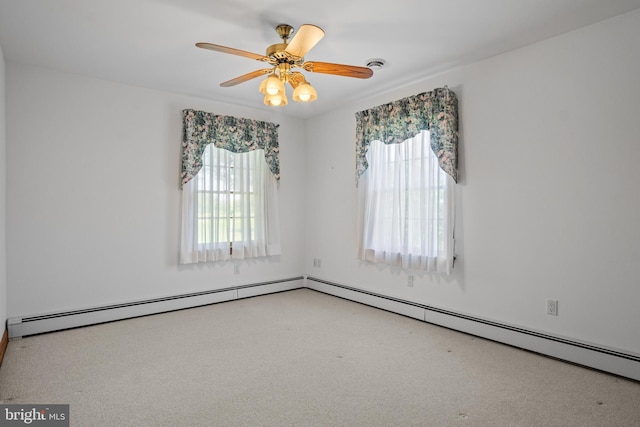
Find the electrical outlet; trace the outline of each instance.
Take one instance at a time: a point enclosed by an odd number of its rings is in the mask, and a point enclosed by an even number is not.
[[[414,285],[414,277],[413,275],[409,275],[408,278],[407,284],[409,287],[413,287]]]
[[[314,258],[313,261],[313,267],[316,267],[317,269],[318,265],[318,259]]]
[[[558,314],[558,302],[557,300],[547,299],[547,314],[557,316]]]

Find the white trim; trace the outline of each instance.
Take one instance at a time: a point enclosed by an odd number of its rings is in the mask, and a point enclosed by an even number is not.
[[[556,358],[573,363],[640,381],[640,355],[565,338],[542,333],[514,326],[414,303],[311,277],[306,277],[306,287],[321,292],[389,311],[441,326]]]
[[[135,302],[40,315],[8,318],[7,325],[10,339],[31,335],[177,310],[302,288],[307,288],[409,317],[563,360],[640,381],[640,355],[534,331],[514,326],[414,303],[307,276],[252,284],[190,294],[186,294]]]
[[[212,304],[272,293],[296,289],[304,287],[304,281],[301,277],[233,287],[216,290],[200,292],[106,306],[94,307],[63,312],[9,318],[7,323],[10,339],[36,334],[72,328],[154,314]]]

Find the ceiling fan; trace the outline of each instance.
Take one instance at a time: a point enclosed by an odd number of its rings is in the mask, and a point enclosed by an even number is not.
[[[271,45],[266,50],[266,54],[262,55],[206,42],[200,42],[195,45],[201,48],[245,57],[268,63],[272,67],[253,71],[220,84],[223,87],[230,87],[264,75],[269,75],[260,85],[260,92],[264,94],[264,104],[271,106],[284,106],[288,103],[284,87],[288,83],[294,88],[293,99],[299,102],[310,102],[317,99],[317,92],[309,83],[301,72],[292,70],[300,67],[303,71],[365,79],[373,76],[373,71],[369,68],[365,67],[313,61],[305,61],[304,57],[324,36],[324,32],[320,27],[309,24],[302,25],[293,38],[289,41],[293,31],[293,27],[286,24],[281,24],[276,27],[276,31],[284,42]]]

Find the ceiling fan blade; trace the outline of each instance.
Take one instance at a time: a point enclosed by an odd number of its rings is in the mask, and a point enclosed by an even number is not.
[[[235,78],[224,82],[219,85],[222,87],[230,87],[247,81],[271,72],[274,70],[270,69],[260,69],[262,70],[257,70]]]
[[[296,56],[301,58],[305,56],[307,52],[313,48],[324,36],[324,31],[319,27],[309,24],[303,24],[298,30],[284,51],[291,55]]]
[[[210,43],[200,42],[195,45],[200,48],[216,51],[224,53],[232,54],[245,57],[252,59],[263,61],[267,61],[269,59],[263,55],[253,53],[241,50],[223,46]]]
[[[365,67],[321,62],[305,62],[301,67],[307,71],[317,73],[330,74],[365,79],[369,78],[373,75],[373,71],[369,68]]]

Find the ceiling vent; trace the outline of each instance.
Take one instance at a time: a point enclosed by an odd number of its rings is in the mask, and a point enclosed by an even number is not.
[[[385,64],[386,63],[384,59],[376,58],[367,61],[366,66],[371,69],[375,70],[379,70],[382,69]]]

